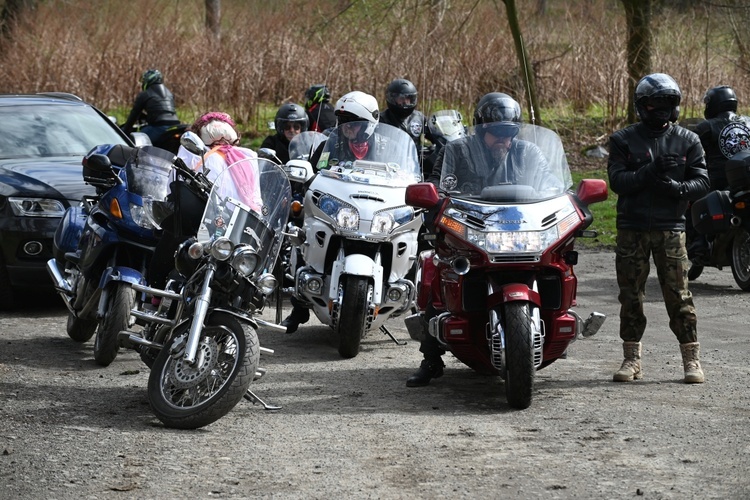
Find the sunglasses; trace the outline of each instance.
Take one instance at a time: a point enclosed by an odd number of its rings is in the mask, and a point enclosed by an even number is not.
[[[283,130],[287,131],[288,130],[301,130],[302,128],[301,124],[297,123],[286,123],[284,126]]]

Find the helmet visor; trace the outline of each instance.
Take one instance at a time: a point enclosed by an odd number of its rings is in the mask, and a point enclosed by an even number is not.
[[[675,95],[660,95],[658,96],[648,97],[644,103],[647,108],[654,109],[672,109],[680,104],[680,98]]]
[[[487,124],[483,124],[479,127],[483,132],[488,133],[495,137],[508,137],[513,138],[518,134],[519,130],[519,124],[515,123],[491,123]]]

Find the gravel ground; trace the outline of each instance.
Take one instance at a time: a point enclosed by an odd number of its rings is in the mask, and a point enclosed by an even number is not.
[[[244,401],[219,422],[195,431],[166,430],[151,413],[146,397],[148,371],[134,352],[125,351],[106,369],[94,364],[92,343],[76,344],[65,335],[65,312],[58,297],[0,318],[0,498],[86,499],[101,498],[437,498],[644,498],[649,499],[750,498],[750,404],[747,325],[750,296],[736,288],[730,271],[709,269],[692,287],[699,316],[699,337],[707,383],[700,385],[683,385],[680,351],[668,324],[655,276],[649,278],[647,312],[650,321],[644,340],[644,380],[629,384],[614,384],[610,378],[622,360],[612,252],[583,253],[576,270],[579,277],[578,312],[584,315],[595,309],[609,316],[597,336],[574,343],[567,357],[538,372],[532,407],[521,412],[508,408],[500,378],[479,376],[447,354],[445,376],[424,388],[405,388],[405,380],[422,358],[399,319],[389,321],[388,327],[404,345],[397,345],[381,333],[370,334],[356,359],[340,359],[331,330],[313,320],[291,336],[260,330],[261,343],[277,352],[260,360],[269,373],[252,387],[261,398],[284,408],[276,413]]]

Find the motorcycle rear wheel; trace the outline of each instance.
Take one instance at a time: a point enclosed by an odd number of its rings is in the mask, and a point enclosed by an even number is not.
[[[148,398],[153,412],[166,427],[182,429],[195,429],[211,424],[228,413],[245,395],[258,367],[260,350],[257,334],[254,328],[242,326],[233,316],[223,313],[214,313],[207,319],[203,330],[195,364],[191,365],[183,360],[182,356],[189,329],[189,322],[163,347],[153,364],[148,383]]]
[[[337,326],[339,339],[339,354],[344,358],[355,358],[359,352],[361,341],[366,332],[366,323],[368,308],[368,299],[372,296],[373,288],[368,279],[360,276],[345,275],[339,286],[340,290],[340,308]]]
[[[107,366],[113,362],[119,351],[118,332],[128,329],[131,311],[135,301],[135,293],[129,283],[120,282],[114,284],[110,294],[106,315],[100,323],[96,334],[94,346],[94,361],[101,366]]]
[[[91,339],[96,331],[98,323],[95,319],[84,319],[77,317],[69,312],[67,320],[66,331],[70,338],[76,342],[83,343]]]
[[[738,286],[744,291],[750,291],[750,235],[746,230],[742,229],[735,234],[732,245],[731,254],[731,267],[734,279]]]
[[[506,398],[510,406],[517,409],[525,409],[530,407],[535,376],[534,354],[532,337],[532,321],[528,304],[520,302],[509,302],[504,305],[505,317],[506,364],[505,383]]]

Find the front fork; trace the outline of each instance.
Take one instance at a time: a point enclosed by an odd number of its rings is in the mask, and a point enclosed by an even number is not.
[[[185,351],[183,358],[187,363],[194,364],[197,351],[200,341],[201,333],[204,327],[205,318],[207,316],[212,294],[211,284],[216,268],[215,263],[208,263],[201,290],[195,301],[195,307],[192,321],[186,344]]]

